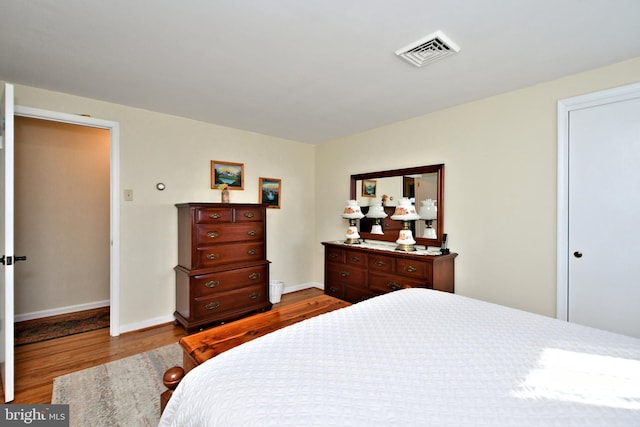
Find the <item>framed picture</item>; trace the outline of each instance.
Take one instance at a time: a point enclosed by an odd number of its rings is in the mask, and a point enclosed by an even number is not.
[[[227,184],[229,190],[244,190],[244,164],[211,160],[211,188],[216,189],[223,184]]]
[[[259,177],[260,198],[259,202],[262,204],[265,204],[267,208],[272,208],[279,209],[280,207],[282,186],[281,185],[281,179],[267,178]]]
[[[370,180],[364,179],[366,180],[362,180],[362,196],[365,197],[376,197],[376,187],[377,181],[375,180]]]

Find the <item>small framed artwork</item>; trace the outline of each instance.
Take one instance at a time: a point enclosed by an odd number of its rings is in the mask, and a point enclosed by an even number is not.
[[[226,184],[229,190],[244,190],[244,164],[211,160],[211,189],[218,189],[222,184]]]
[[[376,197],[376,187],[377,181],[375,180],[368,180],[366,179],[362,181],[362,196],[365,197]]]
[[[280,209],[282,187],[281,183],[281,179],[259,177],[260,198],[259,202],[262,204],[265,204],[267,208],[271,208]]]

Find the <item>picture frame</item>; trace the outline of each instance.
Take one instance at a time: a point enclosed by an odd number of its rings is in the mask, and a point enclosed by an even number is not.
[[[244,164],[224,161],[211,160],[211,189],[218,189],[220,185],[225,184],[229,190],[244,190]]]
[[[362,197],[372,197],[372,198],[376,197],[376,194],[377,180],[365,179],[363,180],[362,181]]]
[[[280,209],[281,203],[282,188],[282,184],[281,179],[273,178],[269,178],[259,177],[259,188],[260,190],[259,203],[266,205],[267,208]]]

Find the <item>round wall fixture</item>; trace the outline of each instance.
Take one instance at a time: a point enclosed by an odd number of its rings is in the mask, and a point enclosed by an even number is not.
[[[164,190],[166,187],[164,183],[157,183],[156,186],[156,188],[160,191]]]

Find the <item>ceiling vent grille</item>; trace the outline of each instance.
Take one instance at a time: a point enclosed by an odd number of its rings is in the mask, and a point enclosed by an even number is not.
[[[429,35],[402,48],[396,51],[395,54],[403,58],[415,66],[420,67],[458,52],[460,47],[440,31],[437,31]]]

